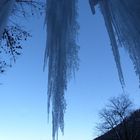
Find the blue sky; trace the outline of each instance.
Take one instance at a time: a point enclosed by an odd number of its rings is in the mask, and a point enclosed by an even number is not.
[[[65,135],[62,137],[60,132],[59,140],[70,140],[74,139],[83,140],[92,140],[96,136],[95,125],[99,122],[98,113],[104,106],[107,102],[108,98],[121,94],[122,90],[119,82],[116,68],[111,49],[110,44],[104,24],[103,19],[98,8],[95,16],[92,15],[87,1],[79,1],[79,17],[78,19],[80,26],[78,41],[80,48],[79,56],[80,58],[80,68],[76,75],[69,84],[67,94],[66,92],[67,108],[65,116]],[[0,98],[0,140],[51,140],[51,118],[49,124],[47,120],[47,71],[43,73],[43,58],[45,46],[45,30],[43,27],[43,20],[41,17],[27,23],[27,26],[29,26],[33,36],[29,41],[25,43],[25,47],[22,54],[12,68],[7,70],[5,74],[1,75]],[[126,85],[126,92],[130,94],[131,99],[133,100],[137,107],[139,106],[140,90],[137,78],[134,73],[132,64],[131,63],[126,52],[122,50],[121,52],[122,56],[122,63]]]

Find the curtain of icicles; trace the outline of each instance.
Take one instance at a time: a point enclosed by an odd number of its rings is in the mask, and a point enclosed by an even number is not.
[[[124,86],[124,80],[121,65],[120,61],[120,57],[118,47],[123,47],[127,50],[132,61],[133,62],[135,71],[140,81],[140,0],[89,0],[93,14],[95,13],[94,5],[98,4],[100,8],[105,21],[106,26],[110,39],[112,47],[112,49],[116,63],[118,71],[120,81],[122,85],[123,88]]]
[[[0,40],[2,35],[2,34],[8,20],[8,18],[14,5],[15,1],[16,0],[0,0]]]
[[[78,67],[78,47],[76,43],[76,38],[78,26],[76,21],[77,15],[77,0],[47,0],[47,15],[46,19],[47,29],[47,45],[45,55],[45,64],[48,64],[48,112],[50,109],[50,104],[51,102],[52,116],[52,133],[53,139],[55,139],[57,135],[59,128],[63,133],[64,129],[64,115],[66,107],[66,104],[64,96],[65,91],[67,88],[67,84],[68,80]]]

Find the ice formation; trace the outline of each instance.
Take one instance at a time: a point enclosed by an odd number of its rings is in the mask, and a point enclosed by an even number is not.
[[[119,52],[119,45],[127,50],[132,61],[133,62],[135,71],[139,78],[140,81],[140,1],[138,0],[92,0],[93,4],[90,1],[91,6],[95,6],[94,2],[98,3],[105,21],[106,26],[110,39],[114,56],[116,63],[119,75],[120,83],[121,81],[122,86],[124,86],[124,80],[122,71],[121,66]]]
[[[102,1],[101,3],[100,1],[100,5],[101,11],[104,17],[105,23],[108,33],[108,36],[109,34],[111,44],[114,57],[116,64],[116,65],[118,72],[120,82],[123,88],[124,88],[125,83],[124,82],[123,74],[121,66],[120,57],[119,51],[117,43],[116,37],[114,33],[114,28],[112,24],[112,19],[111,14],[109,10],[109,8],[106,1]]]
[[[76,42],[76,38],[78,26],[76,21],[77,15],[77,0],[47,0],[47,14],[46,18],[47,30],[47,44],[45,54],[45,64],[48,64],[48,114],[50,109],[50,104],[51,102],[53,129],[52,127],[53,135],[52,133],[53,139],[55,139],[59,129],[59,127],[62,132],[64,131],[64,113],[66,108],[66,104],[64,95],[65,91],[67,88],[67,83],[72,74],[73,74],[78,67],[78,58],[77,56],[79,47],[77,46]]]

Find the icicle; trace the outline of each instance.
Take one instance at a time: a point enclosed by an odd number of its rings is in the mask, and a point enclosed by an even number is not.
[[[99,0],[89,0],[89,2],[93,16],[95,13],[95,7],[98,3]]]
[[[55,140],[56,135],[58,132],[59,127],[63,133],[64,130],[64,113],[66,108],[66,104],[64,96],[64,94],[67,88],[67,84],[68,80],[73,72],[78,68],[78,56],[77,58],[79,48],[76,44],[76,37],[78,26],[76,20],[77,14],[76,9],[77,11],[77,0],[47,0],[47,15],[46,19],[47,27],[47,47],[46,47],[44,64],[48,64],[48,112],[49,114],[50,104],[51,101],[52,105],[52,111],[53,133],[52,135],[54,140]]]
[[[95,13],[95,8],[91,8],[93,7],[99,3],[100,5],[101,11],[103,15],[105,22],[105,23],[110,39],[113,53],[117,68],[120,82],[122,86],[123,89],[125,84],[122,70],[121,66],[120,57],[120,56],[117,44],[116,38],[114,32],[113,24],[112,23],[112,19],[109,9],[108,4],[106,0],[88,0],[90,1],[91,9],[94,9],[93,14]]]
[[[139,78],[139,82],[140,80],[140,0],[98,0],[98,1],[98,3],[101,9],[106,25],[108,31],[112,46],[115,59],[118,69],[120,80],[123,84],[123,77],[120,64],[118,49],[119,46],[123,47],[127,50],[132,61],[133,62],[135,71]],[[97,0],[93,0],[93,1],[97,1]]]
[[[110,38],[112,38],[112,36],[116,36],[115,37],[116,42],[118,42],[118,47],[119,45],[123,47],[127,50],[134,65],[135,70],[137,75],[138,75],[140,81],[140,17],[140,1],[138,0],[103,0],[105,1],[100,1],[100,6],[102,7],[103,3],[106,3],[106,5],[104,6],[106,9],[108,4],[108,11],[104,11],[103,15],[108,13],[110,14],[111,24],[114,30],[111,35]]]
[[[103,14],[106,26],[110,39],[113,53],[117,68],[120,81],[120,82],[122,86],[123,89],[125,84],[124,81],[123,74],[121,66],[120,57],[119,51],[118,49],[117,42],[115,36],[112,22],[112,18],[109,10],[108,4],[106,0],[102,1],[100,1],[100,6],[102,13]]]
[[[0,0],[0,40],[3,33],[3,31],[7,23],[8,18],[14,5],[15,1],[16,0]]]

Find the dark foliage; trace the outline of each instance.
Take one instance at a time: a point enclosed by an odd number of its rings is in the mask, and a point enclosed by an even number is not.
[[[21,27],[15,26],[7,26],[4,31],[3,34],[2,39],[0,43],[0,73],[3,73],[5,71],[6,67],[11,67],[12,65],[13,60],[15,62],[18,55],[22,54],[21,53],[22,47],[23,49],[22,43],[25,39],[25,41],[29,38],[27,37],[31,37],[31,36],[28,32],[23,30]]]
[[[26,1],[21,0],[17,0],[15,5],[9,18],[9,20],[8,24],[4,30],[2,37],[2,38],[0,41],[0,73],[2,73],[8,68],[6,67],[11,67],[13,62],[15,62],[17,58],[17,56],[21,55],[23,47],[23,42],[27,40],[32,35],[19,23],[18,22],[20,18],[20,22],[26,23],[25,18],[26,20],[32,16],[37,15],[37,14],[42,15],[44,12],[45,8],[45,4],[42,2],[38,0],[34,1],[24,0]]]

